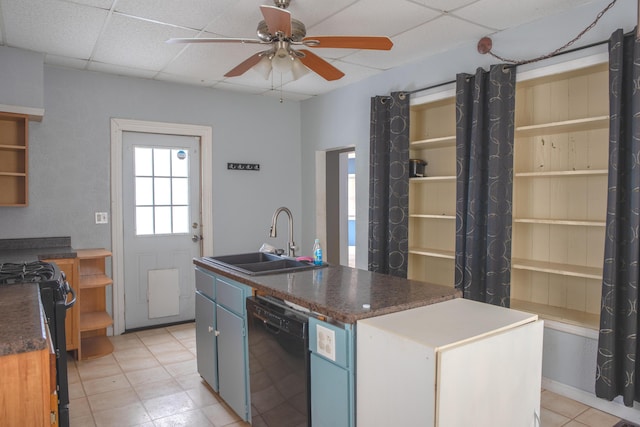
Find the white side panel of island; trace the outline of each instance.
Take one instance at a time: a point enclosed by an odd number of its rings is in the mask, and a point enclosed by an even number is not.
[[[514,426],[535,426],[539,417],[543,321],[538,321],[536,315],[461,299],[450,301],[360,321],[357,325],[357,411],[356,422],[358,426],[418,425],[427,426],[467,427],[471,425]]]

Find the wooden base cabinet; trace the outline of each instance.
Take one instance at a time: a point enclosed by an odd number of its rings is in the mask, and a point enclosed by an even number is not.
[[[359,321],[357,325],[357,425],[366,427],[411,426],[465,427],[470,426],[511,426],[536,427],[540,425],[540,389],[541,385],[543,324],[535,315],[460,298],[440,303]]]
[[[112,285],[112,279],[106,274],[106,259],[111,256],[111,252],[103,249],[86,249],[77,251],[78,269],[78,290],[80,345],[78,349],[78,359],[82,360],[100,357],[113,352],[113,346],[107,336],[107,328],[113,324],[113,320],[107,311],[106,296],[106,287]]]
[[[0,402],[0,419],[2,427],[44,426],[57,426],[57,402],[56,387],[55,354],[52,347],[41,350],[0,356],[0,394],[2,398]]]
[[[77,351],[80,344],[79,319],[79,304],[76,302],[73,307],[66,312],[65,324],[66,346],[67,351]],[[78,284],[77,282],[78,274],[77,270],[78,264],[75,258],[66,258],[64,259],[53,259],[43,260],[46,262],[55,263],[65,275],[68,283],[77,293],[78,290]],[[68,299],[72,298],[69,294]]]

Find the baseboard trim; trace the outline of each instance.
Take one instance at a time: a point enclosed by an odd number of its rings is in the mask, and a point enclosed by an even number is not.
[[[636,423],[640,423],[640,407],[637,403],[631,408],[624,405],[620,397],[610,401],[599,398],[593,394],[543,377],[542,380],[542,388],[548,390],[579,402],[628,421]]]

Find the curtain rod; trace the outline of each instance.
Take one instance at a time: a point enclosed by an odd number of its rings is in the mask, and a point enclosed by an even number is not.
[[[550,58],[586,49],[610,42],[607,38],[607,40],[596,42],[583,46],[560,52]],[[404,91],[407,93],[412,94],[432,89],[451,84],[456,82],[456,80],[452,80],[446,82],[440,83],[433,85],[410,91]],[[507,67],[511,68],[512,67],[516,68],[519,66],[516,64],[511,65],[507,64]]]

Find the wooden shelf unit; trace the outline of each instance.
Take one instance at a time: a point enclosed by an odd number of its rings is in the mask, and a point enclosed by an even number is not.
[[[409,255],[408,278],[452,287],[454,283],[455,227],[456,158],[455,145],[455,98],[451,96],[411,107],[410,158],[426,160],[425,177],[410,178],[409,185]]]
[[[516,97],[516,127],[514,153],[514,183],[511,297],[512,307],[538,313],[541,317],[594,329],[599,328],[599,321],[607,194],[609,116],[608,111],[608,75],[606,63],[518,83]]]
[[[28,115],[0,112],[0,206],[6,206],[23,207],[28,205]]]
[[[85,249],[77,251],[79,281],[78,282],[78,297],[80,309],[79,319],[80,345],[78,352],[78,360],[84,360],[103,356],[113,351],[113,346],[107,336],[106,329],[114,323],[107,311],[106,298],[106,287],[113,283],[106,271],[106,258],[111,257],[111,252],[103,249]]]

